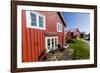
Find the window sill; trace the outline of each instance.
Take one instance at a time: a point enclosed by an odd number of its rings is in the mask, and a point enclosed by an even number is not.
[[[43,30],[46,30],[45,26],[44,28],[38,27],[31,26],[27,26],[27,28],[31,28]]]

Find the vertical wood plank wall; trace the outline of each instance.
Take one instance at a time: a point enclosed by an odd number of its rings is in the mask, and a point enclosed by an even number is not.
[[[26,13],[24,9],[22,12],[22,62],[37,62],[38,61],[38,57],[42,52],[45,48],[46,50],[45,45],[45,32],[57,32],[57,22],[58,22],[62,23],[63,28],[63,32],[58,32],[58,43],[62,45],[64,41],[63,42],[64,36],[64,26],[61,20],[57,13],[55,12],[40,11],[36,11],[39,13],[45,16],[46,20],[46,30],[35,29],[31,28],[27,28],[26,25]]]

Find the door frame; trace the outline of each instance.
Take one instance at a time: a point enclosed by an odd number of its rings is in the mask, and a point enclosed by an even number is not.
[[[48,49],[47,43],[47,39],[50,39],[50,44],[51,44],[52,44],[51,39],[54,39],[54,43],[55,45],[55,38],[57,38],[57,45],[58,43],[58,36],[46,36],[45,39],[45,47],[48,53],[50,50],[51,49]],[[50,45],[50,48],[51,46],[53,45]],[[54,47],[55,47],[56,46],[54,46]]]

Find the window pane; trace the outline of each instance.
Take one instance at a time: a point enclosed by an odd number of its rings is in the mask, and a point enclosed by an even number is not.
[[[57,25],[58,29],[57,29],[59,32],[59,24]]]
[[[58,32],[59,30],[59,23],[58,25]]]
[[[50,49],[50,39],[47,39],[47,48]]]
[[[32,26],[36,26],[36,14],[31,13],[31,24]]]
[[[55,38],[55,48],[57,48],[57,38]]]
[[[60,25],[60,32],[61,30],[61,23]]]
[[[61,32],[62,30],[62,26],[59,22],[58,27],[58,32]]]
[[[62,30],[62,23],[61,25],[61,32]]]
[[[60,23],[59,25],[59,32],[60,30]]]
[[[52,48],[54,48],[54,39],[52,39]]]
[[[44,27],[43,24],[43,17],[39,16],[39,27]]]

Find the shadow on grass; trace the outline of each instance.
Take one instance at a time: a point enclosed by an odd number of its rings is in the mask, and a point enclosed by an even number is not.
[[[74,45],[75,41],[73,38],[72,40],[69,40],[65,42],[68,43],[73,43]]]

